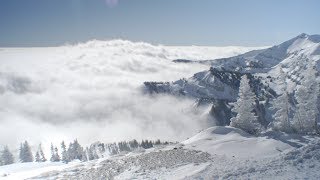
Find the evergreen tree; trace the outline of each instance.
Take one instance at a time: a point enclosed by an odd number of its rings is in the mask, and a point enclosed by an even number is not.
[[[42,149],[42,146],[40,142],[38,150],[39,152],[41,162],[46,162],[47,160],[45,157],[45,155]]]
[[[132,148],[138,148],[139,146],[139,145],[138,141],[134,139],[132,142]]]
[[[23,150],[24,152],[23,147],[23,143],[20,143],[19,154],[19,159],[22,163],[23,155]]]
[[[279,78],[280,82],[279,85],[281,88],[282,94],[280,95],[271,102],[272,106],[272,109],[276,110],[275,114],[273,116],[274,120],[272,124],[272,128],[275,130],[290,133],[293,131],[292,124],[292,115],[294,111],[294,107],[290,100],[290,96],[287,89],[286,76],[286,75],[281,67],[279,67]]]
[[[88,161],[87,153],[84,149],[82,152],[82,154],[81,161],[86,162],[84,161]]]
[[[156,145],[160,145],[161,143],[160,139],[159,139],[157,140],[156,140],[154,144]]]
[[[119,149],[117,145],[115,144],[117,143],[111,143],[107,145],[109,150],[110,155],[114,155],[119,153]]]
[[[231,110],[237,114],[236,117],[231,118],[231,122],[230,125],[234,127],[239,128],[251,134],[257,134],[261,131],[262,127],[258,119],[254,114],[255,100],[256,99],[255,95],[252,91],[249,84],[249,80],[245,74],[241,79],[239,90],[239,96],[237,100],[234,104],[234,108]]]
[[[0,165],[8,165],[14,163],[14,159],[13,155],[10,151],[8,147],[9,146],[5,146],[1,153],[0,160]]]
[[[83,152],[84,151],[82,147],[77,140],[73,140],[75,141],[72,143],[70,143],[68,150],[68,156],[70,161],[76,159],[82,160]]]
[[[95,159],[92,151],[90,147],[89,149],[87,146],[86,151],[88,156],[88,160],[94,160]]]
[[[154,145],[153,141],[150,140],[149,142],[149,146],[150,148],[154,147]]]
[[[149,148],[149,141],[147,140],[145,140],[145,146],[144,144],[146,150],[147,149]]]
[[[130,148],[128,142],[124,141],[118,143],[119,151],[121,152],[125,151],[129,152],[130,150]]]
[[[99,159],[100,158],[98,152],[98,148],[97,150],[95,146],[94,146],[90,148],[92,153],[93,153],[94,160],[95,159]]]
[[[37,162],[41,162],[41,158],[40,157],[39,151],[37,151],[35,157],[35,161]]]
[[[21,162],[33,162],[33,157],[30,146],[29,145],[27,141],[25,141],[20,148],[20,152],[19,154]]]
[[[50,161],[53,162],[55,162],[55,158],[54,147],[52,143],[51,144],[50,148],[51,156]]]
[[[99,151],[102,153],[103,153],[107,150],[105,150],[105,145],[103,143],[99,143],[101,144],[98,144]]]
[[[133,139],[135,140],[130,141],[129,144],[131,149],[135,149],[139,147],[139,142],[138,144],[137,140]]]
[[[145,143],[146,148],[149,149],[147,148],[152,148],[153,146],[153,142],[150,140],[146,140]]]
[[[51,144],[51,149],[50,147],[51,152],[51,156],[50,161],[52,162],[56,162],[60,161],[60,156],[59,156],[57,147],[54,147],[52,143]]]
[[[67,163],[69,162],[68,154],[66,149],[66,145],[65,145],[64,141],[62,141],[61,146],[61,152],[62,150],[61,154],[61,158],[62,162]]]
[[[117,147],[116,143],[113,143],[111,147],[112,151],[111,150],[111,154],[118,154],[120,152],[118,146]]]
[[[56,162],[57,162],[61,160],[59,155],[58,148],[56,146],[54,150],[55,150],[55,157],[56,159],[55,158]]]
[[[307,68],[304,78],[302,80],[301,85],[298,86],[295,96],[297,101],[297,109],[294,118],[294,127],[296,131],[296,132],[305,134],[306,133],[311,133],[316,132],[318,128],[317,121],[319,114],[318,105],[319,97],[318,99],[319,91],[319,82],[316,75],[317,71],[316,71],[314,66],[310,64]]]
[[[38,147],[38,149],[35,156],[35,161],[38,162],[45,162],[46,160],[44,153],[42,149],[42,147],[41,142]]]
[[[141,147],[145,149],[146,149],[145,141],[143,139],[140,144]]]

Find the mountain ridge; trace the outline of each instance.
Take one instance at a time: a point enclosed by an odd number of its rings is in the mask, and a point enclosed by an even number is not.
[[[266,49],[254,50],[250,51],[246,53],[231,57],[227,58],[220,58],[212,60],[202,60],[198,61],[183,59],[179,59],[173,60],[173,62],[180,63],[191,63],[189,62],[208,64],[217,68],[222,67],[225,69],[239,71],[244,71],[254,73],[256,68],[260,69],[262,68],[267,69],[262,72],[267,72],[271,68],[292,55],[293,54],[300,54],[302,50],[303,54],[314,55],[320,55],[320,35],[310,35],[303,33],[299,35],[284,42]],[[308,48],[301,48],[305,46]],[[309,51],[304,50],[308,49]]]
[[[286,82],[289,92],[293,93],[300,84],[305,75],[307,67],[311,64],[317,67],[317,70],[320,71],[319,65],[320,55],[320,35],[308,35],[304,33],[282,43],[263,50],[255,50],[239,55],[233,57],[202,61],[175,60],[176,63],[205,63],[211,66],[209,70],[196,73],[191,78],[185,78],[172,82],[145,82],[145,90],[149,93],[166,93],[178,96],[185,96],[197,99],[198,102],[203,102],[203,99],[208,99],[204,102],[212,103],[212,107],[210,114],[215,120],[218,125],[228,125],[231,114],[231,107],[225,104],[236,101],[241,75],[248,75],[250,80],[250,85],[257,97],[256,109],[256,113],[259,117],[259,121],[266,126],[270,117],[270,113],[268,114],[267,109],[271,106],[269,101],[281,93],[281,83],[279,78],[279,67],[282,68],[286,76]],[[228,110],[224,109],[228,107]]]

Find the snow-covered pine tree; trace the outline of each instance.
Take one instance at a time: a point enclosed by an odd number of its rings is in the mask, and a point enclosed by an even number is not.
[[[119,151],[122,152],[126,152],[124,151],[129,152],[130,151],[130,147],[128,142],[124,141],[120,141],[122,142],[118,142]]]
[[[41,162],[40,154],[38,150],[35,155],[35,162]]]
[[[14,163],[14,159],[13,155],[10,151],[8,147],[9,146],[5,146],[1,153],[0,160],[0,165],[8,165]]]
[[[47,160],[44,153],[42,149],[42,145],[40,142],[38,150],[39,152],[41,162],[46,162]]]
[[[154,144],[156,145],[160,145],[161,143],[160,139],[159,139],[157,140],[156,140]]]
[[[20,148],[20,152],[19,154],[21,162],[33,162],[33,157],[30,146],[29,145],[27,141],[25,141]]]
[[[150,145],[148,140],[145,140],[145,145],[146,149],[151,148],[149,147]]]
[[[61,161],[65,163],[68,163],[69,161],[68,154],[66,148],[65,142],[63,141],[62,140],[61,147]]]
[[[245,74],[241,79],[239,90],[239,96],[236,102],[232,104],[235,106],[231,110],[237,114],[236,117],[231,118],[231,122],[230,125],[234,127],[239,128],[251,134],[259,134],[262,129],[262,126],[255,115],[253,111],[254,109],[256,96],[255,95],[252,91],[249,84],[249,80]]]
[[[75,151],[75,149],[73,144],[72,141],[69,145],[67,152],[69,160],[70,161],[74,160],[76,156]]]
[[[77,140],[74,142],[76,150],[76,155],[77,153],[76,159],[82,160],[83,158],[82,159],[84,149],[83,148],[79,143]]]
[[[146,140],[147,148],[152,148],[153,146],[153,142],[150,140],[151,141]]]
[[[103,157],[103,152],[104,154],[106,150],[105,147],[104,143],[100,143],[99,145],[98,143],[98,148],[102,155]]]
[[[61,160],[59,154],[58,149],[56,146],[54,149],[55,153],[54,151],[55,155],[55,159],[56,157],[55,161],[58,162]]]
[[[97,150],[95,146],[91,147],[93,148],[89,148],[92,149],[93,154],[94,158],[95,159],[99,159],[100,158],[98,152],[98,148]]]
[[[87,157],[88,155],[88,160],[94,160],[95,159],[91,148],[86,147]]]
[[[301,85],[298,85],[295,95],[295,97],[297,101],[297,108],[294,117],[294,128],[296,132],[304,134],[308,133],[312,133],[316,132],[318,128],[317,125],[317,121],[319,114],[318,106],[319,92],[319,82],[317,76],[317,72],[314,65],[310,64],[307,68],[305,72],[305,76],[303,78],[301,82]]]
[[[51,156],[50,161],[52,162],[56,162],[60,161],[60,156],[59,156],[57,147],[54,147],[52,143],[51,144],[51,149],[50,147],[51,151]]]
[[[114,155],[119,153],[120,152],[118,147],[116,143],[112,143],[110,144],[109,145],[109,151],[111,155]]]
[[[45,162],[46,160],[44,153],[42,149],[42,147],[41,142],[38,147],[38,149],[35,156],[35,161],[38,162]]]
[[[76,159],[82,160],[83,151],[84,151],[82,146],[81,146],[77,140],[73,140],[75,141],[72,143],[70,143],[69,147],[67,153],[68,151],[68,157],[70,161]]]
[[[23,147],[23,143],[20,143],[19,154],[19,159],[22,163],[23,155],[23,150],[24,152]]]
[[[131,149],[135,149],[138,148],[139,144],[137,141],[138,140],[133,139],[135,140],[130,141],[129,144]]]
[[[88,158],[86,150],[83,150],[82,152],[81,161],[86,162],[84,161],[88,161]]]
[[[142,141],[142,143],[141,143],[146,150],[148,147],[148,140],[144,140],[146,141]]]
[[[55,161],[55,157],[54,148],[53,144],[51,143],[50,149],[51,153],[51,156],[50,161],[53,162]]]
[[[289,133],[292,133],[293,129],[292,128],[292,115],[294,111],[294,107],[290,100],[290,96],[288,92],[286,80],[286,75],[281,66],[279,66],[279,76],[278,76],[280,83],[279,81],[279,85],[281,88],[281,94],[271,102],[272,106],[272,109],[276,110],[276,111],[273,116],[274,120],[272,123],[272,128],[277,131],[281,131]]]

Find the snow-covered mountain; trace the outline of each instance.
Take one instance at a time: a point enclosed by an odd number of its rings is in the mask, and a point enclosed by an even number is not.
[[[219,119],[218,124],[224,125],[229,124],[228,120],[231,116],[231,112],[228,103],[236,100],[241,77],[244,73],[250,76],[250,84],[258,98],[259,102],[256,108],[256,113],[261,115],[259,116],[261,124],[268,124],[266,116],[269,115],[265,112],[269,105],[269,100],[277,96],[281,87],[281,83],[278,78],[279,74],[279,66],[285,72],[288,86],[288,91],[292,92],[303,78],[309,64],[314,64],[319,71],[320,49],[320,35],[314,35],[300,34],[300,35],[281,44],[265,49],[251,51],[234,57],[211,60],[198,61],[179,59],[173,61],[177,63],[197,63],[208,64],[212,67],[208,70],[196,73],[191,78],[185,78],[172,82],[145,82],[146,91],[150,93],[167,93],[182,96],[186,96],[198,99],[198,102],[206,102],[213,103],[211,114],[215,119]]]
[[[175,62],[180,63],[184,63],[188,62],[208,64],[216,68],[222,68],[226,70],[233,71],[256,73],[268,72],[269,71],[279,64],[288,65],[292,65],[293,61],[298,61],[302,59],[308,59],[312,61],[318,61],[320,56],[320,35],[310,35],[303,33],[296,37],[282,43],[266,49],[255,50],[239,55],[233,57],[216,59],[212,60],[206,60],[198,61],[182,59],[172,60]]]
[[[319,53],[320,45],[320,35],[313,35],[301,34],[296,37],[278,45],[262,50],[258,50],[249,52],[244,54],[229,58],[224,58],[211,61],[211,65],[217,67],[222,67],[229,70],[237,70],[243,72],[259,73],[264,72],[268,72],[278,64],[282,64],[290,66],[293,61],[299,61],[302,59],[319,60],[320,51]]]
[[[209,64],[213,67],[209,70],[197,73],[192,77],[187,79],[183,79],[173,82],[170,88],[166,82],[167,88],[162,88],[173,93],[179,92],[182,94],[186,94],[193,97],[202,98],[228,99],[232,100],[235,96],[234,94],[238,85],[239,78],[236,73],[242,74],[247,73],[253,74],[259,77],[269,77],[266,79],[277,78],[276,66],[282,66],[288,74],[288,78],[297,83],[299,83],[299,77],[302,78],[303,71],[309,63],[318,63],[320,56],[320,35],[312,35],[302,34],[294,38],[278,45],[266,49],[258,50],[254,50],[234,57],[211,60],[200,61],[186,60],[179,59],[173,61],[183,63],[189,62]],[[158,89],[150,88],[150,92],[159,90]],[[274,84],[269,82],[264,81],[265,83]],[[204,87],[207,90],[203,90]]]
[[[168,100],[162,103],[168,96],[160,96],[161,102],[153,96],[145,96],[145,94],[127,94],[126,91],[140,91],[136,84],[142,83],[135,80],[152,76],[152,82],[144,82],[146,93],[166,93],[192,100],[196,100],[198,106],[213,104],[208,112],[218,125],[227,125],[232,115],[230,103],[236,100],[241,76],[247,74],[251,87],[258,98],[255,110],[259,117],[259,121],[266,126],[270,117],[268,110],[271,99],[275,98],[280,92],[282,84],[279,78],[279,67],[284,72],[289,91],[294,92],[307,74],[307,66],[314,63],[319,71],[320,49],[320,36],[302,34],[294,38],[274,47],[253,51],[233,57],[206,61],[178,59],[171,63],[170,58],[180,57],[179,52],[188,55],[187,51],[178,51],[179,48],[170,48],[156,47],[143,43],[117,42],[92,42],[74,47],[66,47],[55,52],[54,57],[49,57],[48,61],[57,67],[51,75],[50,82],[45,83],[42,88],[30,86],[36,84],[34,75],[23,79],[24,72],[20,72],[19,76],[0,68],[2,81],[2,97],[13,101],[18,93],[21,99],[26,94],[40,102],[48,102],[44,100],[37,100],[38,95],[50,92],[60,99],[66,98],[74,103],[74,109],[78,110],[76,100],[80,100],[89,107],[81,108],[81,118],[88,118],[91,114],[98,114],[96,109],[102,108],[101,112],[108,111],[105,107],[112,107],[109,111],[112,112],[116,109],[122,109],[119,114],[130,114],[121,119],[130,119],[146,124],[154,123],[163,119],[169,119],[168,123],[173,123],[174,131],[181,127],[180,131],[187,131],[183,124],[187,121],[194,122],[200,118],[198,113],[191,116],[181,109],[185,110],[184,106],[179,106],[180,98],[176,101]],[[68,164],[47,162],[41,163],[18,163],[0,167],[0,179],[102,179],[223,179],[268,179],[272,178],[287,179],[319,179],[320,142],[318,136],[311,136],[270,131],[263,132],[258,136],[254,136],[234,127],[216,126],[201,131],[190,138],[174,145],[158,146],[149,149],[122,154],[113,155],[97,153],[99,159],[86,162],[74,161]],[[172,82],[155,82],[161,78],[161,69],[165,69],[166,77],[172,78],[173,70],[180,70],[180,75],[190,74],[190,68],[188,72],[183,71],[194,66],[196,71],[204,67],[199,64],[206,64],[211,66],[209,70],[198,72],[189,78],[185,78]],[[34,63],[36,74],[44,75],[47,68],[40,68],[42,64]],[[55,94],[68,88],[76,91],[75,95]],[[104,93],[108,89],[113,93],[120,90],[125,91],[114,98],[114,94]],[[99,153],[99,142],[90,145],[92,149]],[[53,61],[59,54],[63,63]],[[89,106],[92,100],[99,100],[93,107]],[[56,73],[63,73],[71,76],[58,77]],[[140,121],[141,117],[136,114],[146,118],[154,121]],[[20,50],[4,50],[2,56],[7,53]],[[39,110],[35,109],[28,116],[36,115]],[[83,99],[83,94],[91,94],[88,98]],[[49,78],[39,78],[38,82],[44,81]],[[98,89],[100,93],[96,96],[92,96]],[[151,126],[153,130],[162,123]],[[94,78],[95,85],[88,84]],[[100,114],[100,118],[109,117],[104,114]],[[166,125],[163,131],[170,132]],[[114,82],[117,78],[123,79],[119,82]],[[144,105],[138,108],[136,102]],[[107,132],[102,128],[99,134]],[[83,78],[80,84],[76,83],[79,79]],[[16,109],[9,105],[6,109]],[[111,117],[124,117],[117,114]],[[204,47],[199,53],[207,51]],[[131,105],[135,111],[130,113]],[[42,58],[48,57],[46,52]],[[190,57],[197,56],[191,53]],[[9,68],[11,63],[6,63]],[[122,102],[125,96],[126,101]]]

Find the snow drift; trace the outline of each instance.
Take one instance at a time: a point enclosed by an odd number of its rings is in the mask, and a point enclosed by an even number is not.
[[[263,158],[277,155],[281,152],[285,152],[294,148],[288,144],[281,141],[266,137],[259,137],[253,136],[239,129],[231,127],[226,127],[218,126],[216,127],[212,127],[202,131],[201,132],[185,141],[181,142],[189,148],[203,151],[215,155],[225,155],[231,157],[244,158],[248,158],[252,157],[257,158]]]

